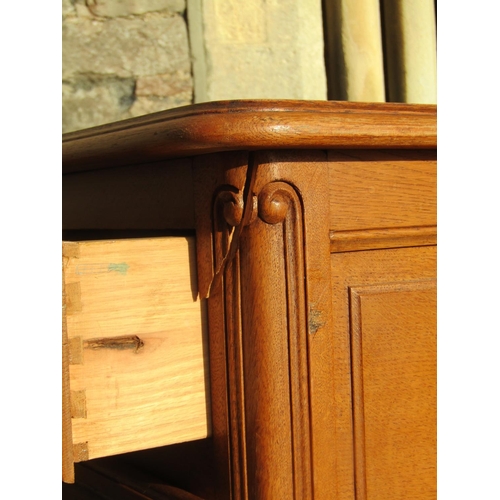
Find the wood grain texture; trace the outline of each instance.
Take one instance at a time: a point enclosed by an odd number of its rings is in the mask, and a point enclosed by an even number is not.
[[[350,152],[329,151],[330,215],[330,226],[333,231],[347,231],[373,229],[406,228],[424,226],[437,226],[436,158],[436,151],[407,152],[367,151]]]
[[[354,412],[354,434],[356,473],[356,498],[360,500],[372,499],[389,500],[412,498],[431,500],[436,499],[436,280],[426,280],[350,287],[352,369]]]
[[[388,148],[427,148],[436,147],[436,107],[432,105],[416,105],[319,101],[261,101],[225,101],[200,104],[165,111],[116,123],[63,135],[63,173],[108,168],[114,166],[153,162],[177,157],[221,151],[271,149]]]
[[[433,347],[432,327],[435,316],[435,304],[427,294],[428,286],[436,276],[436,247],[427,247],[339,253],[331,254],[331,265],[333,292],[332,298],[335,336],[333,363],[335,367],[333,382],[335,393],[336,478],[337,498],[344,500],[355,498],[412,498],[425,499],[432,498],[435,479],[435,442],[432,438],[435,421],[435,407],[431,404],[435,394],[435,380],[431,372],[435,367],[435,351]],[[351,352],[351,340],[360,338],[359,324],[364,328],[365,322],[367,327],[379,324],[382,329],[381,353],[393,360],[383,365],[383,359],[371,361],[370,368],[361,373],[364,349],[355,343]],[[369,317],[359,319],[359,312],[350,299],[351,289],[360,292],[366,289],[381,291],[376,297],[382,301],[374,301]],[[387,389],[387,398],[370,396],[368,418],[363,412],[363,387]],[[417,356],[410,359],[403,347],[408,345],[408,339],[422,338],[422,334],[428,331],[429,324],[432,331],[421,349],[417,343],[413,352]],[[396,443],[405,435],[409,446],[422,451],[421,455],[406,455]],[[375,418],[377,413],[388,415],[391,405],[403,411],[386,420]],[[386,484],[395,486],[392,491],[383,485],[374,486],[389,477]],[[418,421],[423,414],[425,425],[420,434]],[[376,328],[372,337],[372,345],[378,345]],[[396,297],[386,294],[388,282]],[[377,469],[377,463],[384,464],[388,469]],[[424,288],[424,296],[420,297],[419,286]],[[401,490],[403,484],[408,484],[408,491]],[[416,376],[422,369],[426,377]],[[360,421],[360,415],[365,417],[365,426]],[[359,455],[366,457],[366,467]],[[370,475],[370,479],[365,483],[362,478]],[[416,483],[423,485],[421,491]],[[413,473],[420,477],[415,479]]]
[[[259,153],[238,168],[234,166],[234,155],[216,163],[213,157],[195,163],[197,211],[197,241],[200,287],[207,287],[234,241],[239,237],[237,253],[228,261],[220,286],[211,290],[208,306],[211,346],[211,388],[227,386],[227,399],[218,398],[218,405],[213,407],[214,437],[220,441],[220,448],[227,451],[226,462],[219,461],[219,472],[228,488],[219,492],[220,498],[284,499],[331,498],[332,443],[328,431],[333,401],[330,383],[325,382],[331,378],[331,365],[323,362],[331,347],[328,262],[329,248],[328,224],[323,212],[327,204],[326,166],[324,152]],[[244,225],[238,236],[234,224]],[[242,208],[237,201],[240,196],[245,201]],[[223,419],[216,415],[221,413],[228,416]],[[221,196],[222,191],[234,194]]]
[[[78,247],[78,252],[63,252],[66,287],[73,284],[73,303],[79,307],[67,308],[67,325],[70,344],[80,350],[70,360],[70,389],[73,414],[72,425],[73,443],[86,443],[87,459],[206,437],[209,431],[205,354],[203,345],[204,315],[201,303],[197,299],[194,240],[186,238],[153,238],[149,239],[83,242],[63,244],[63,249]]]

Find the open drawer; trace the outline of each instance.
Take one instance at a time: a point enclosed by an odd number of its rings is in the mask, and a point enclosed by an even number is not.
[[[63,481],[74,481],[73,463],[85,460],[203,438],[209,434],[209,413],[206,348],[204,344],[205,314],[196,289],[196,264],[194,238],[170,237],[160,238],[73,242],[63,242]]]

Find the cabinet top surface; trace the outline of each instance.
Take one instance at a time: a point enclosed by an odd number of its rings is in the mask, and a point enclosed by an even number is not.
[[[199,104],[177,108],[63,135],[63,173],[99,169],[122,165],[153,162],[166,159],[221,151],[271,149],[314,149],[357,148],[380,149],[405,148],[435,148],[437,143],[436,134],[436,106],[392,103],[365,103],[321,101],[268,100],[248,100],[244,101],[222,101]]]

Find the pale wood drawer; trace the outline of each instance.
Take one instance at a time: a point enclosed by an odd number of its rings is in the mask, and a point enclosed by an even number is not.
[[[204,344],[205,317],[202,305],[197,296],[194,238],[171,237],[161,238],[77,242],[63,242],[63,407],[63,434],[63,455],[68,463],[208,437],[209,432],[206,348]]]

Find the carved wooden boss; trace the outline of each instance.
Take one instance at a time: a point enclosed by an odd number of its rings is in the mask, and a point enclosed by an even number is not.
[[[164,230],[195,229],[199,295],[208,301],[208,320],[211,421],[217,498],[250,499],[427,499],[435,497],[435,378],[436,110],[435,106],[285,101],[238,101],[194,105],[64,136],[64,171],[66,180],[65,229],[133,229]],[[150,175],[149,192],[139,200],[119,179],[124,176],[144,190],[142,177]],[[133,194],[129,205],[111,190],[97,195],[103,184],[114,180],[118,189]],[[74,188],[80,178],[82,188]]]

